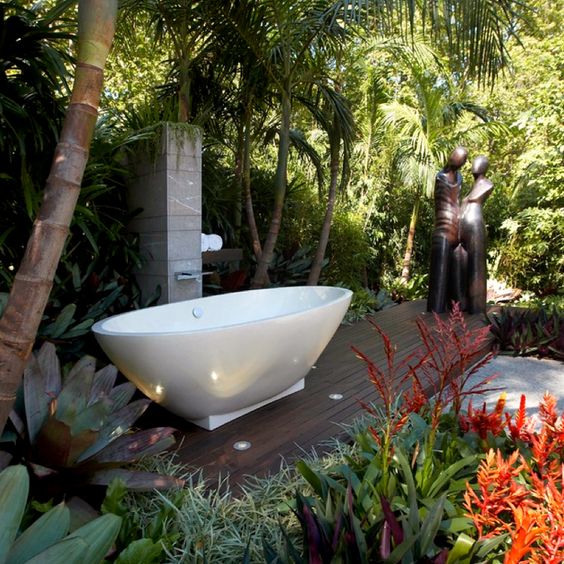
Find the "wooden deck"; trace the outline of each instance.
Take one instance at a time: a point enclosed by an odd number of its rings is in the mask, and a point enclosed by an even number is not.
[[[282,458],[289,462],[315,447],[318,453],[323,452],[322,443],[332,437],[338,436],[343,432],[339,424],[349,424],[362,413],[359,400],[367,402],[376,401],[377,396],[367,376],[365,363],[359,360],[351,350],[353,345],[377,363],[382,363],[385,357],[381,339],[368,321],[362,321],[350,326],[341,326],[307,377],[304,390],[265,406],[212,432],[203,430],[155,406],[150,416],[152,424],[175,426],[182,434],[182,444],[178,451],[181,460],[191,466],[202,467],[206,477],[215,482],[218,476],[230,475],[230,484],[236,485],[248,474],[263,476],[278,471]],[[397,348],[399,358],[407,355],[420,345],[416,323],[417,317],[432,323],[432,315],[424,313],[425,305],[423,301],[413,301],[376,313],[373,319],[386,333]],[[241,452],[234,449],[232,444],[241,440],[250,441],[252,446],[249,450]],[[468,316],[468,326],[483,326],[483,316]],[[328,397],[334,393],[343,394],[343,399],[335,401]]]

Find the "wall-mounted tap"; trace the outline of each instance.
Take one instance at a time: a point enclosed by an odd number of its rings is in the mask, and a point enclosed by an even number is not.
[[[202,277],[213,273],[211,272],[192,272],[183,271],[179,272],[175,272],[174,274],[177,281],[186,280],[194,280],[201,281]]]

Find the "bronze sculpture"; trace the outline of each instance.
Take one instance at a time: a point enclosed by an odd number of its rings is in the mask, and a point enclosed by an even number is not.
[[[486,309],[486,286],[487,282],[486,261],[486,231],[482,213],[482,205],[493,190],[493,183],[484,176],[489,164],[486,157],[480,156],[473,161],[472,168],[474,182],[470,192],[459,207],[458,201],[462,179],[458,171],[466,160],[466,150],[459,146],[452,154],[446,167],[437,174],[435,189],[435,226],[432,243],[429,293],[427,309],[438,313],[444,312],[449,301],[459,301],[462,310],[471,313],[483,313]]]
[[[449,295],[449,283],[451,260],[452,253],[459,241],[459,198],[462,182],[462,177],[459,170],[465,163],[467,158],[467,150],[462,147],[458,147],[451,153],[447,165],[436,175],[435,190],[435,225],[432,238],[429,292],[427,310],[439,313],[445,312]]]

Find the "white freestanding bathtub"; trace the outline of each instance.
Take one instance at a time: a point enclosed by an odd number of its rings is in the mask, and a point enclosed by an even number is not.
[[[345,288],[317,286],[303,286],[246,291],[202,298],[148,308],[119,315],[97,322],[92,328],[100,345],[115,365],[149,397],[171,411],[210,431],[263,405],[304,388],[304,378],[334,335],[348,308],[353,293]]]

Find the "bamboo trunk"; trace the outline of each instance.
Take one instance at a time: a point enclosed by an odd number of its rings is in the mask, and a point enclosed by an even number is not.
[[[88,151],[96,123],[98,106],[103,83],[103,69],[113,39],[117,9],[117,0],[79,0],[78,57],[73,90],[45,189],[43,202],[33,226],[24,256],[15,278],[4,313],[0,321],[0,436],[13,405],[26,363],[33,346],[38,328],[47,302],[75,208],[88,156]]]

